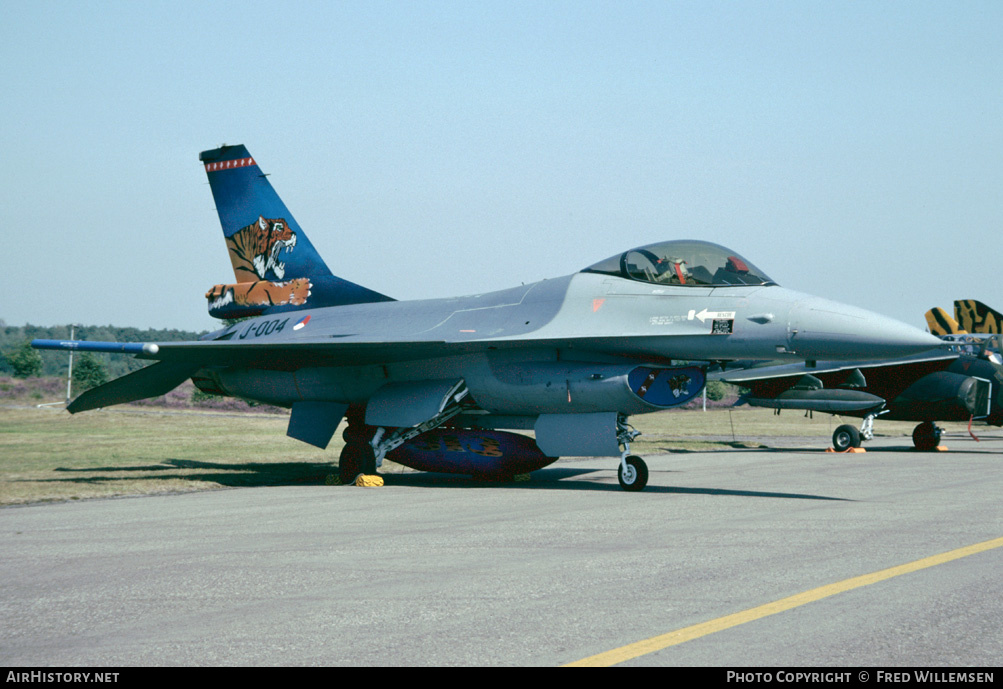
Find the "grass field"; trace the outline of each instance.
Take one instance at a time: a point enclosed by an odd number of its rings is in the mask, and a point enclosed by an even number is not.
[[[0,505],[118,496],[183,492],[230,487],[325,483],[335,471],[342,444],[340,431],[325,451],[285,437],[288,415],[159,411],[122,406],[115,409],[71,415],[59,408],[0,407]],[[774,416],[771,410],[743,408],[700,411],[681,410],[633,417],[630,422],[644,434],[633,444],[632,452],[642,455],[679,451],[717,450],[730,447],[764,447],[791,443],[792,438],[805,438],[801,446],[825,448],[839,420],[823,414],[808,420],[797,412]],[[902,422],[878,422],[878,435],[910,435],[914,424]],[[381,472],[409,471],[385,461]],[[940,424],[955,432],[964,431],[965,424]],[[847,419],[857,426],[860,420]]]

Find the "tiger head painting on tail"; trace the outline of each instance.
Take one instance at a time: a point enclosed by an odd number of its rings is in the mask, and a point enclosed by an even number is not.
[[[245,227],[226,239],[227,246],[236,276],[239,282],[246,282],[268,279],[282,280],[285,275],[285,263],[278,259],[283,252],[291,252],[296,245],[297,237],[285,219],[270,219],[260,216],[255,222]]]

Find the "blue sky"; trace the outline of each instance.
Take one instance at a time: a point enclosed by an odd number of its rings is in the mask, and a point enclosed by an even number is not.
[[[873,309],[921,327],[925,309],[969,297],[1003,308],[998,272],[1003,195],[1003,2],[290,2],[66,2],[6,0],[0,5],[0,201],[8,259],[0,276],[0,319],[11,325],[81,323],[144,327],[211,328],[203,292],[233,277],[198,152],[225,143],[245,143],[334,273],[396,298],[425,298],[482,292],[573,272],[630,247],[673,238],[702,238],[734,248],[787,287]]]

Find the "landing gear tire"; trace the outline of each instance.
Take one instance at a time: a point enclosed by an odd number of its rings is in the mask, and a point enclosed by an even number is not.
[[[846,451],[852,447],[860,447],[861,443],[861,438],[860,433],[856,427],[848,424],[845,424],[838,427],[832,436],[833,448],[840,453]]]
[[[358,464],[357,453],[353,448],[353,445],[346,445],[342,451],[339,460],[339,477],[342,485],[346,485],[354,483],[356,476],[360,473]]]
[[[347,424],[342,436],[346,443],[339,458],[339,477],[343,485],[353,484],[359,474],[376,475],[375,451],[371,443],[377,428],[365,424],[365,406],[349,406],[346,415]]]
[[[371,445],[365,442],[351,442],[343,448],[339,461],[339,474],[342,484],[346,485],[354,483],[359,473],[369,475],[376,474],[375,453]]]
[[[626,468],[626,472],[622,462],[618,470],[618,479],[621,487],[627,491],[638,491],[643,490],[648,481],[648,469],[646,464],[643,459],[637,456],[629,456],[625,458]]]
[[[915,448],[918,451],[932,451],[938,446],[941,438],[941,429],[937,427],[931,422],[924,422],[916,426],[912,435]]]

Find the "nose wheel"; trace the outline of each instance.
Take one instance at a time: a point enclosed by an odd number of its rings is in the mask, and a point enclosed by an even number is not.
[[[864,418],[859,432],[854,426],[848,424],[840,425],[835,431],[832,438],[834,449],[839,452],[844,452],[852,448],[859,448],[863,441],[873,439],[874,435],[873,429],[874,425],[874,421],[879,415],[888,413],[888,410],[879,410],[868,413]]]
[[[838,452],[844,452],[853,447],[860,447],[861,443],[861,433],[852,425],[845,424],[838,427],[835,431],[832,438],[833,448]]]
[[[618,479],[621,487],[627,491],[640,491],[645,487],[648,481],[648,469],[646,464],[642,458],[632,455],[624,458],[619,467],[618,474]]]

